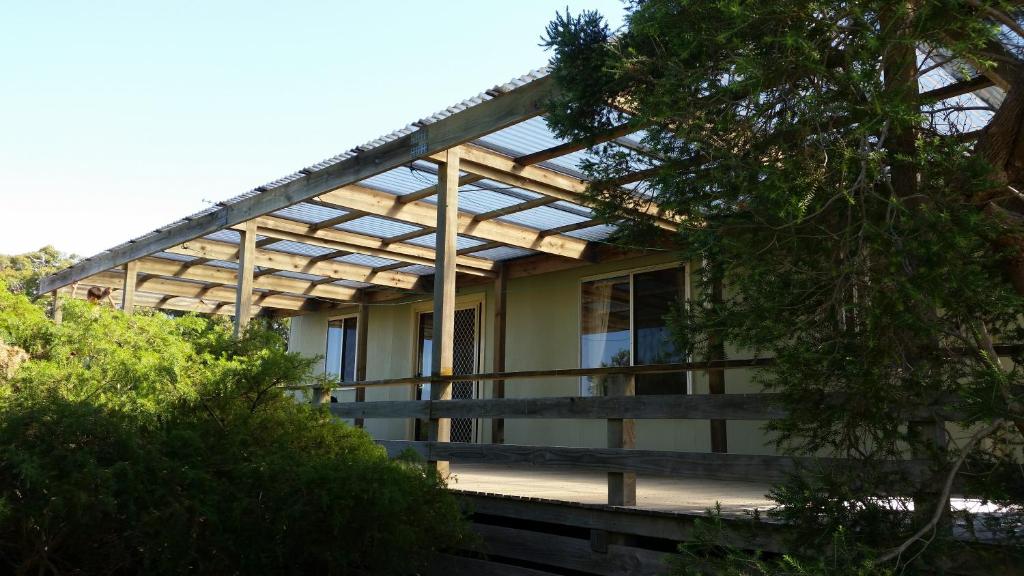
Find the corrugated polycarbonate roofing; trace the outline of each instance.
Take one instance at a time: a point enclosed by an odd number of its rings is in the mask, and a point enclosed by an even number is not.
[[[266,216],[319,229],[338,237],[353,239],[352,249],[340,250],[298,241],[256,236],[262,250],[311,258],[310,263],[333,261],[415,275],[434,274],[434,267],[417,263],[425,258],[422,248],[434,249],[436,236],[424,222],[410,223],[386,213],[371,216],[313,198],[275,211]],[[584,205],[552,198],[512,184],[461,172],[466,182],[459,187],[459,211],[475,220],[487,220],[540,233],[577,227],[561,233],[565,238],[603,243],[615,230],[614,226],[598,222],[592,210]],[[408,135],[421,128],[546,76],[546,70],[537,70],[386,135],[207,208],[156,231],[171,229],[273,188],[305,177],[309,173],[327,168],[366,151]],[[535,116],[487,134],[468,144],[512,160],[567,144],[550,130],[543,116]],[[408,164],[365,178],[356,185],[395,196],[397,207],[409,200],[401,198],[414,193],[418,203],[436,206],[437,196],[429,192],[438,185],[437,164],[421,159],[412,159]],[[986,124],[1005,95],[999,88],[985,88],[938,104],[960,103],[973,109],[950,114],[933,123],[943,130],[968,132]],[[478,264],[481,260],[504,261],[538,253],[533,250],[495,241],[494,234],[475,237],[472,229],[457,236],[457,249]],[[592,149],[579,149],[531,164],[531,169],[545,170],[553,178],[584,180],[583,167],[595,157]],[[597,145],[632,153],[638,171],[657,163],[643,154],[645,131],[639,130]],[[375,285],[364,282],[331,278],[309,273],[264,269],[268,276],[362,289]],[[943,87],[962,78],[962,68],[938,64],[920,79],[922,91]],[[162,251],[154,255],[173,262],[194,263],[235,270],[236,262],[204,259],[198,249],[193,256]],[[241,233],[225,228],[202,237],[206,240],[237,245]],[[641,195],[651,193],[641,182],[623,185]],[[400,241],[402,250],[383,252]],[[360,194],[355,186],[341,194]],[[359,252],[360,246],[372,247],[368,254]],[[402,257],[403,252],[411,259],[399,260],[384,256]],[[131,242],[145,241],[152,232]],[[524,180],[508,179],[524,187]],[[301,234],[283,237],[302,239]],[[530,203],[524,210],[515,208]]]

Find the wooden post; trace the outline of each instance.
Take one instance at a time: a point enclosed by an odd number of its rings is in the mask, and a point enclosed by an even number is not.
[[[62,324],[62,304],[59,293],[60,289],[52,291],[52,319],[55,324]]]
[[[124,267],[125,273],[123,285],[121,308],[125,314],[132,314],[134,309],[134,305],[139,264],[137,260],[127,262]]]
[[[357,323],[356,349],[355,370],[355,381],[361,382],[366,380],[367,347],[368,327],[368,315],[369,305],[365,303],[360,303],[358,308]],[[361,387],[355,389],[355,402],[365,402],[366,389]],[[354,421],[355,426],[361,428],[364,426],[364,418],[356,418]]]
[[[494,315],[493,338],[493,372],[502,372],[506,371],[505,356],[506,314],[506,303],[507,277],[504,266],[499,264],[496,270],[497,274],[494,283]],[[493,444],[504,444],[504,418],[493,418],[491,422],[491,440]],[[494,380],[492,384],[492,398],[505,398],[505,380]]]
[[[632,472],[608,472],[608,504],[618,506],[636,506],[636,474]],[[635,448],[635,421],[631,419],[607,419],[608,448]],[[607,383],[607,396],[631,396],[635,394],[635,375],[626,375],[616,374],[608,376]]]
[[[710,419],[710,439],[712,452],[723,453],[728,452],[727,439],[727,424],[725,419]],[[725,394],[725,370],[721,368],[713,368],[708,370],[709,394]],[[708,360],[725,360],[724,342],[720,334],[713,331],[709,336]],[[712,283],[712,289],[711,300],[712,306],[720,306],[723,301],[723,283],[721,274],[716,271]]]
[[[330,403],[330,394],[332,389],[329,387],[315,387],[311,389],[313,394],[311,402],[315,405],[328,404]]]
[[[251,318],[251,310],[253,302],[253,289],[256,234],[257,229],[255,220],[249,220],[244,224],[244,228],[240,233],[238,256],[238,279],[236,293],[234,334],[236,338],[243,334]]]
[[[454,350],[454,327],[458,209],[459,158],[457,149],[450,149],[445,152],[445,161],[438,169],[437,219],[436,230],[432,358],[431,376],[450,376],[453,372]],[[428,431],[428,440],[435,442],[450,442],[450,418],[435,418],[431,414]],[[431,381],[431,400],[450,400],[452,395],[452,383]],[[430,461],[444,479],[449,475],[448,461]]]

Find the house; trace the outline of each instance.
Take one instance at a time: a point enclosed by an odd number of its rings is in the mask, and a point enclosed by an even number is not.
[[[675,350],[664,316],[690,291],[693,266],[664,248],[624,249],[604,241],[614,229],[594,216],[581,196],[587,184],[577,166],[587,151],[583,143],[561,142],[548,130],[541,112],[552,81],[537,71],[355,149],[309,167],[79,263],[44,280],[42,289],[82,298],[90,286],[108,287],[127,310],[135,305],[235,315],[241,325],[253,314],[291,316],[291,350],[323,357],[319,366],[340,383],[430,375],[432,366],[435,261],[449,240],[456,253],[446,256],[454,286],[453,374],[673,363],[685,361]],[[456,418],[451,421],[452,442],[492,443],[499,432],[506,444],[604,447],[607,439],[603,420],[508,419],[500,426],[488,418]],[[527,381],[457,381],[452,387],[453,398],[600,396],[602,377],[568,376]],[[636,424],[636,447],[660,450],[709,451],[712,443],[707,420],[645,420]],[[636,395],[706,393],[707,371],[636,375]],[[333,402],[429,399],[431,383],[334,390]],[[366,418],[359,423],[382,441],[427,439],[426,420],[410,418]],[[756,420],[727,423],[729,449],[743,453],[770,453]],[[449,238],[440,235],[438,190],[448,185],[458,218],[458,231]],[[608,133],[609,145],[639,148],[638,136],[625,128]],[[730,376],[730,392],[756,392],[744,374]],[[667,232],[676,226],[670,215],[652,215]],[[446,170],[458,183],[444,181]]]

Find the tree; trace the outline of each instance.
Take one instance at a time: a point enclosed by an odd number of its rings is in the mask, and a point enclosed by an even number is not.
[[[39,282],[41,278],[58,271],[77,262],[79,257],[73,254],[68,255],[57,250],[52,246],[46,246],[36,251],[17,255],[0,255],[0,281],[5,282],[9,290],[16,293],[22,293],[33,297],[37,296]]]
[[[842,534],[848,570],[903,569],[914,558],[936,562],[956,556],[942,507],[953,477],[967,481],[966,494],[1001,504],[1006,513],[987,528],[1009,539],[1021,519],[1024,491],[1019,472],[1024,431],[1019,347],[1008,360],[997,355],[996,343],[1024,343],[1020,320],[1024,307],[1024,39],[1017,3],[969,0],[843,1],[636,0],[628,3],[625,28],[613,34],[599,14],[559,15],[548,27],[545,44],[553,50],[552,71],[561,92],[549,103],[549,123],[561,138],[594,140],[626,122],[643,131],[640,148],[603,143],[582,168],[592,180],[588,197],[605,216],[622,224],[624,236],[643,239],[653,227],[624,208],[645,201],[683,219],[675,239],[684,257],[708,263],[697,280],[697,298],[674,318],[680,342],[699,357],[718,339],[776,360],[758,376],[767,390],[778,392],[790,415],[771,424],[780,448],[794,454],[828,454],[852,459],[848,468],[810,472],[773,492],[781,506],[774,513],[797,528],[796,550],[817,555]],[[906,408],[954,405],[959,429],[907,424]],[[894,509],[887,488],[895,482],[927,494],[936,505],[911,513]],[[924,481],[893,475],[884,462],[910,454],[930,460],[934,475]],[[1002,90],[983,98],[968,92],[993,83]],[[719,281],[727,286],[721,302],[711,298]]]

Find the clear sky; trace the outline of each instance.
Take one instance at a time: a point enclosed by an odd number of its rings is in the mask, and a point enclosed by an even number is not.
[[[538,45],[545,26],[557,10],[599,9],[617,26],[623,10],[619,0],[419,1],[233,1],[223,0],[0,1],[0,253],[21,253],[51,244],[64,251],[88,256],[240,193],[372,139],[545,64],[549,55]]]

